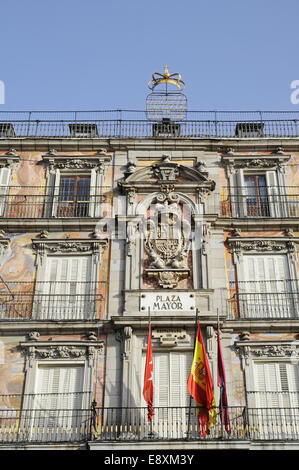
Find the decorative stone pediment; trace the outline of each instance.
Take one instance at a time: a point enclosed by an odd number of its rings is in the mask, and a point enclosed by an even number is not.
[[[103,253],[108,244],[107,239],[48,239],[42,238],[40,239],[32,239],[33,248],[37,255],[36,262],[37,265],[42,265],[45,258],[49,255],[57,255],[82,254],[86,255],[89,254],[94,255],[96,261],[100,264]]]
[[[42,254],[45,250],[49,253],[61,254],[78,253],[102,253],[108,244],[106,239],[68,239],[46,239],[33,239],[32,241],[34,249],[37,253]]]
[[[227,241],[228,248],[230,252],[237,257],[245,253],[290,253],[296,254],[296,241],[298,244],[299,240],[294,237],[289,237],[265,238],[261,239],[255,238],[243,238],[238,236],[234,238],[228,238]]]
[[[126,192],[133,191],[145,193],[159,190],[163,192],[168,187],[168,191],[180,188],[180,191],[188,190],[207,191],[213,191],[215,187],[215,182],[208,178],[207,173],[199,170],[200,167],[196,168],[191,168],[171,161],[169,157],[163,155],[161,162],[134,171],[136,167],[131,164],[125,173],[125,178],[121,181],[119,183],[120,188]]]
[[[42,156],[42,161],[46,163],[49,168],[50,172],[54,172],[58,169],[68,171],[80,169],[81,170],[89,170],[94,169],[100,172],[105,172],[105,164],[110,162],[110,157],[105,152],[101,151],[96,155],[57,155],[56,151],[50,150],[48,153]]]
[[[251,360],[261,359],[263,360],[284,359],[299,360],[299,342],[294,340],[295,341],[251,341],[249,340],[245,341],[235,342],[236,351],[240,358],[243,366],[248,366]]]
[[[93,367],[96,356],[96,353],[104,353],[104,342],[100,341],[96,342],[92,340],[92,344],[86,341],[71,341],[63,342],[53,341],[49,342],[39,341],[35,342],[31,340],[28,342],[21,343],[20,346],[25,355],[26,363],[26,369],[33,367],[34,363],[37,361],[53,360],[57,362],[80,360],[88,361],[88,366]]]
[[[287,163],[290,158],[290,155],[287,155],[280,151],[275,152],[271,154],[236,154],[229,150],[226,154],[222,156],[222,162],[227,168],[230,173],[234,173],[235,170],[240,169],[263,169],[267,170],[271,169],[275,169],[282,166],[283,164]]]
[[[18,162],[19,164],[20,159],[20,156],[18,156],[15,149],[11,149],[5,154],[0,155],[0,169],[3,168],[8,168],[13,169]]]

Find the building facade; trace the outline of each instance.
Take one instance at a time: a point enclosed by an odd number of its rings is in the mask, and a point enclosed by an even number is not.
[[[299,134],[294,117],[282,115],[249,118],[241,113],[215,119],[189,113],[183,121],[164,120],[155,122],[144,119],[144,115],[104,117],[100,115],[59,116],[54,120],[46,116],[11,116],[2,113],[0,127],[0,340],[1,352],[0,441],[3,449],[25,448],[98,449],[293,449],[299,447],[299,337],[298,273],[299,205],[297,166],[299,162]],[[219,323],[225,367],[231,434],[224,429],[220,417],[205,438],[201,437],[194,406],[186,386],[193,355],[196,315],[200,323],[213,378],[217,407],[220,393],[217,384],[217,327]],[[154,418],[150,424],[147,420],[147,408],[142,394],[149,319],[152,327],[154,374]]]

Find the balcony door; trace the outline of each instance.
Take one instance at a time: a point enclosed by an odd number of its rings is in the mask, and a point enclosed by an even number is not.
[[[289,272],[287,255],[244,255],[244,281],[238,282],[238,292],[240,316],[244,318],[289,318],[294,311],[294,307],[292,291],[292,283]]]
[[[81,426],[84,422],[83,410],[88,404],[84,403],[83,394],[84,365],[67,365],[63,366],[59,365],[44,365],[37,368],[35,392],[33,396],[27,400],[26,408],[32,408],[32,413],[30,417],[31,424],[30,427],[30,439],[46,442],[49,441],[63,441],[76,440],[80,438],[81,431]]]
[[[11,170],[8,168],[6,168],[5,167],[0,169],[0,217],[4,216],[8,204],[8,200],[9,182],[11,174]]]
[[[187,383],[192,361],[192,352],[159,352],[153,354],[154,370],[153,380],[154,390],[154,414],[152,427],[151,431],[156,435],[162,438],[186,438],[188,431],[189,410],[190,396],[187,387]]]
[[[61,176],[60,179],[59,193],[57,209],[57,217],[87,217],[89,214],[90,190],[90,177],[86,176]]]
[[[253,432],[257,434],[255,438],[272,439],[282,439],[290,437],[293,439],[299,436],[299,430],[298,426],[299,418],[299,367],[297,363],[277,362],[258,362],[254,364],[254,378],[255,390],[249,394],[250,407],[249,412],[249,417]]]
[[[247,216],[252,217],[270,217],[270,208],[269,204],[267,187],[266,182],[266,177],[263,175],[253,175],[251,176],[244,176],[245,189],[246,193],[246,210]]]
[[[41,315],[41,319],[70,320],[81,320],[88,319],[92,309],[96,307],[90,280],[91,276],[91,256],[69,256],[65,257],[57,256],[47,258],[46,280],[36,285],[35,305],[39,305],[35,310],[37,315]]]

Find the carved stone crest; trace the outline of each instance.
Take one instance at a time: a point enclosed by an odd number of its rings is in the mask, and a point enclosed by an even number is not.
[[[177,194],[172,192],[167,194],[159,193],[156,198],[156,209],[153,218],[148,219],[148,225],[145,243],[145,249],[149,257],[150,264],[147,270],[148,276],[156,278],[160,287],[167,288],[172,288],[176,286],[180,279],[188,276],[189,272],[187,258],[190,247],[190,224],[181,217]]]

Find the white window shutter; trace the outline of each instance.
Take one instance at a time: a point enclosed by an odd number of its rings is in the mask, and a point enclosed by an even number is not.
[[[39,425],[45,429],[52,430],[51,432],[59,431],[60,433],[69,428],[75,431],[80,423],[80,415],[79,411],[82,407],[82,398],[84,371],[84,366],[74,365],[64,366],[52,365],[50,366],[41,366],[38,368],[35,398],[33,417],[33,426]],[[46,412],[39,412],[36,410],[51,410]],[[71,410],[76,410],[75,414]]]
[[[234,193],[232,196],[232,207],[234,207],[233,216],[236,217],[245,217],[247,214],[246,198],[246,194],[243,169],[237,169],[235,174],[234,177],[234,185],[235,183]]]
[[[90,296],[91,290],[89,281],[91,277],[91,256],[63,257],[51,257],[49,256],[47,260],[47,267],[46,271],[48,276],[45,287],[45,308],[49,316],[54,315],[60,319],[85,319],[91,306]]]
[[[0,171],[0,216],[4,216],[5,209],[7,206],[7,197],[9,189],[9,182],[11,174],[11,169],[9,168],[1,168]]]
[[[153,380],[154,390],[154,406],[159,407],[185,407],[189,405],[189,394],[187,388],[187,381],[191,367],[192,359],[192,352],[164,352],[162,353],[155,353],[153,358],[154,368]]]
[[[239,288],[240,298],[242,307],[249,316],[263,317],[288,317],[292,314],[294,307],[292,302],[291,289],[291,284],[289,281],[289,272],[287,255],[246,255],[244,258],[244,283],[240,283]]]
[[[96,208],[96,204],[97,204],[100,202],[96,199],[98,199],[96,196],[96,188],[97,174],[95,169],[92,169],[91,171],[90,182],[90,191],[89,210],[89,217],[95,217]]]
[[[263,362],[254,364],[255,392],[257,392],[256,399],[256,406],[264,408],[288,408],[292,406],[298,406],[298,394],[299,390],[298,371],[298,364],[294,363],[280,362]]]
[[[280,204],[279,189],[277,183],[277,176],[275,171],[267,171],[266,174],[266,182],[267,186],[268,200],[270,212],[270,216],[273,217],[278,217],[281,215]]]
[[[59,199],[60,181],[60,170],[58,169],[56,169],[54,186],[53,191],[52,213],[52,216],[55,217],[57,216],[57,211]]]

